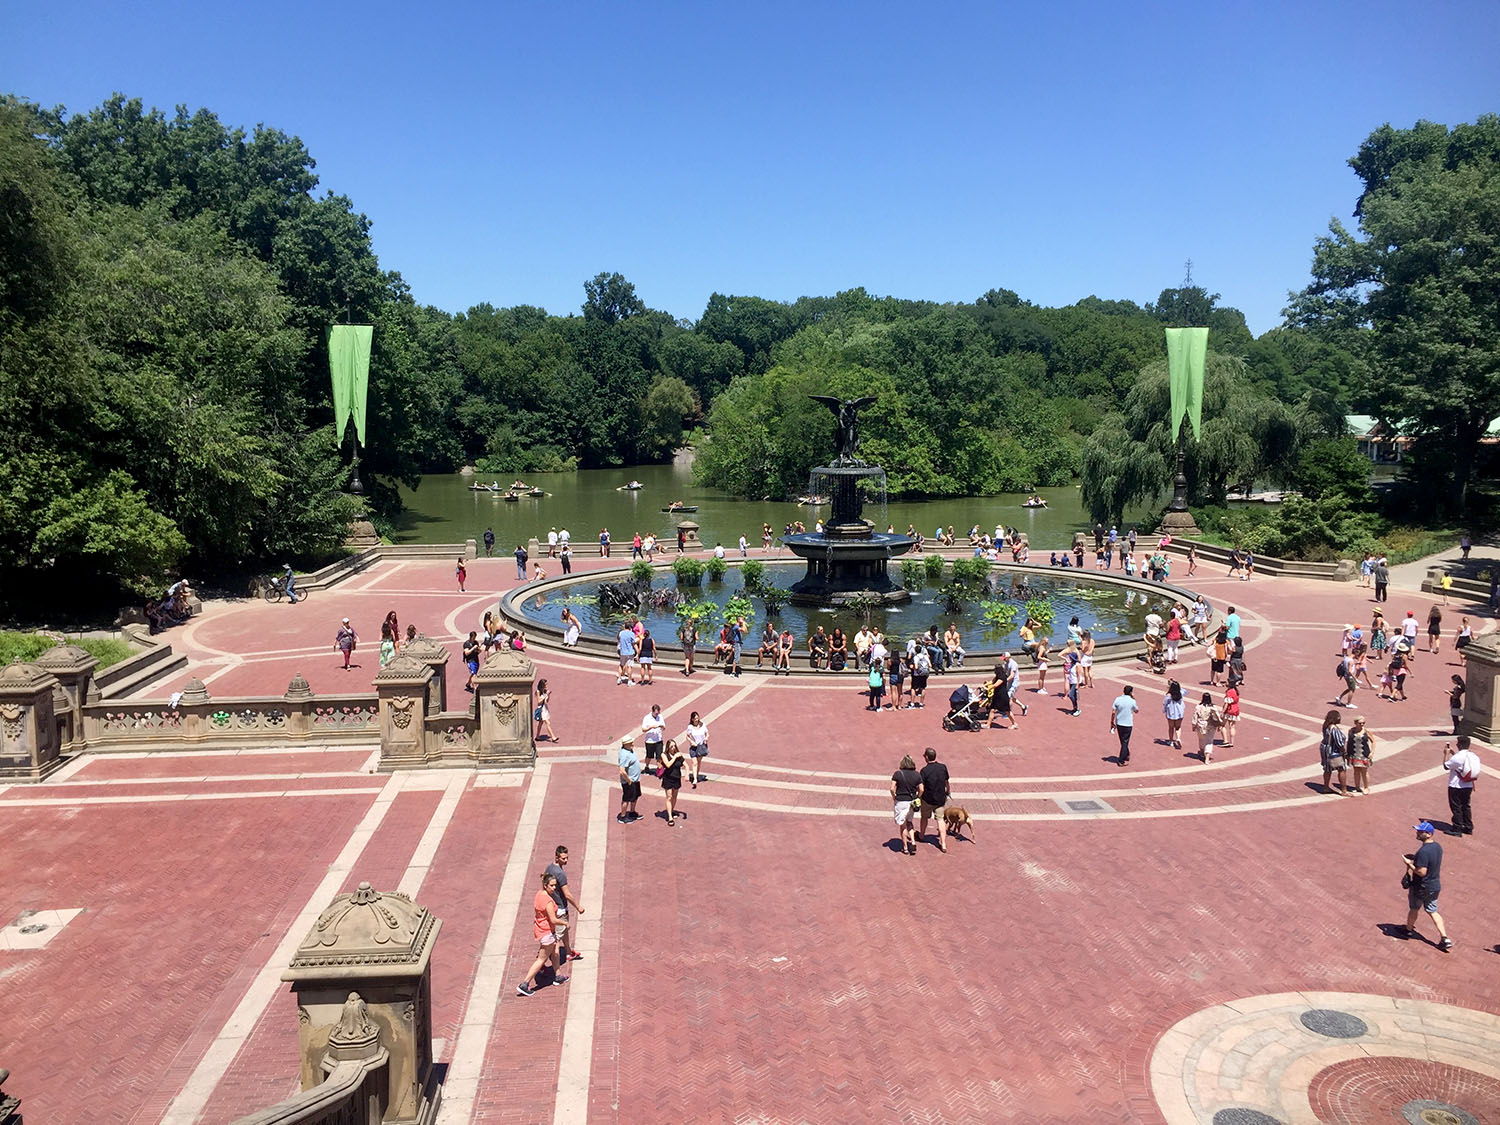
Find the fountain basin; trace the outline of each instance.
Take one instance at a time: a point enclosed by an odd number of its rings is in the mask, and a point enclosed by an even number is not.
[[[789,600],[797,606],[838,606],[870,597],[886,604],[898,604],[910,600],[911,594],[889,576],[888,561],[907,552],[916,544],[909,536],[869,531],[867,523],[862,525],[863,534],[854,534],[846,523],[830,532],[794,534],[783,538],[784,545],[806,563],[806,574],[790,587]]]

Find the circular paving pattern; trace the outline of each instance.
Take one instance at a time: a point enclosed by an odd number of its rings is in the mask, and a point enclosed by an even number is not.
[[[1500,1118],[1500,1016],[1430,1001],[1344,993],[1287,993],[1249,997],[1203,1009],[1167,1029],[1155,1046],[1150,1065],[1151,1090],[1166,1120],[1174,1125],[1340,1122],[1356,1125],[1377,1121],[1411,1121],[1424,1125],[1466,1125]]]

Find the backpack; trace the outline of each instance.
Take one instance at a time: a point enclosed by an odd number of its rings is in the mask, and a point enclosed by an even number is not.
[[[1347,661],[1341,659],[1336,668],[1336,677],[1342,679],[1347,678],[1349,671]]]
[[[930,657],[925,649],[919,648],[914,656],[913,669],[918,675],[930,675],[932,668]]]

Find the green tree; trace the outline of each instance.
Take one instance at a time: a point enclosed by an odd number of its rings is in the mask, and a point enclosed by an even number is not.
[[[645,312],[645,305],[637,296],[633,285],[618,273],[601,273],[584,283],[586,298],[582,309],[585,319],[607,325],[614,325],[628,318]]]
[[[669,455],[682,444],[685,419],[697,414],[697,403],[691,389],[682,380],[672,376],[656,375],[651,381],[644,400],[641,413],[641,429],[637,444],[640,451],[648,460],[655,460]]]
[[[1449,509],[1461,510],[1474,475],[1479,443],[1500,413],[1500,132],[1500,116],[1489,114],[1453,128],[1422,120],[1408,130],[1384,125],[1372,133],[1349,163],[1364,184],[1355,208],[1358,236],[1336,220],[1315,245],[1312,283],[1295,298],[1287,313],[1298,323],[1320,330],[1358,354],[1365,363],[1364,398],[1371,411],[1417,439],[1424,452],[1418,463]]]

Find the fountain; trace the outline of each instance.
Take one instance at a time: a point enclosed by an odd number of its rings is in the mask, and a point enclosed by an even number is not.
[[[887,605],[908,601],[911,595],[888,575],[888,560],[909,551],[915,543],[909,536],[877,532],[873,523],[862,516],[865,487],[877,479],[884,488],[884,469],[869,464],[859,457],[858,411],[876,400],[872,397],[845,400],[817,395],[811,397],[827,406],[837,418],[837,455],[832,465],[815,468],[812,473],[812,492],[829,494],[831,510],[821,532],[793,534],[784,538],[785,546],[808,563],[805,576],[790,588],[790,600],[797,605],[834,606],[857,600],[875,599]]]

